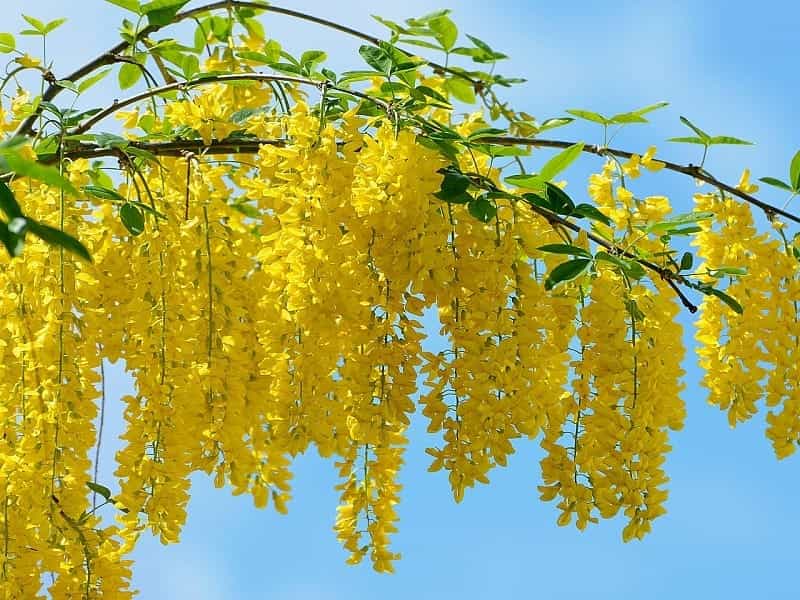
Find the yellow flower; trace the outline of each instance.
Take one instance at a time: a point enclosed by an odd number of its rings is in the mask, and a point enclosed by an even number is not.
[[[751,194],[757,192],[760,187],[756,184],[750,183],[750,169],[744,169],[739,181],[736,186],[736,188],[746,193]]]
[[[33,57],[26,53],[22,56],[18,57],[14,60],[23,67],[28,68],[33,68],[41,66],[41,60]]]
[[[646,168],[651,171],[655,172],[659,171],[665,167],[665,163],[658,161],[653,158],[656,152],[656,146],[650,146],[644,155],[641,160],[641,164]]]

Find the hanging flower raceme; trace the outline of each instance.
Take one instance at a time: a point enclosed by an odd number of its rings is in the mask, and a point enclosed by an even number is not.
[[[799,397],[796,361],[799,335],[798,287],[800,283],[800,265],[785,237],[783,243],[757,230],[749,206],[727,196],[712,193],[695,195],[696,209],[713,212],[715,220],[703,222],[703,232],[697,235],[698,255],[705,259],[704,267],[708,281],[727,277],[730,281],[727,290],[731,295],[747,299],[747,309],[741,314],[713,305],[713,297],[702,304],[697,334],[701,365],[705,370],[703,385],[709,389],[709,401],[727,412],[731,427],[750,418],[758,411],[757,404],[762,401],[775,409],[767,414],[767,434],[778,457],[783,458],[793,453],[800,441]],[[746,171],[739,185],[754,191]],[[781,232],[781,223],[775,222],[776,229]]]

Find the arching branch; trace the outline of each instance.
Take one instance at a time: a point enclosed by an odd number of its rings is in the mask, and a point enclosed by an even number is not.
[[[178,13],[170,23],[165,25],[151,25],[139,31],[139,36],[146,37],[170,25],[197,17],[211,11],[233,8],[245,8],[280,14],[323,26],[349,35],[377,46],[382,42],[379,38],[329,20],[291,9],[254,2],[235,0],[221,0],[219,1]],[[102,67],[119,62],[119,55],[129,47],[129,42],[121,42],[59,80],[75,82]],[[432,69],[465,79],[474,85],[480,83],[464,73],[432,61],[424,61]],[[33,125],[41,109],[39,109],[22,121],[13,136],[31,135]],[[51,101],[66,88],[52,82],[42,95],[42,101]],[[411,56],[416,54],[401,48],[400,50]]]
[[[737,188],[723,182],[714,177],[701,167],[694,165],[683,165],[658,159],[668,170],[686,175],[705,182],[745,201],[763,210],[769,216],[781,216],[800,225],[800,217],[783,209],[765,202]],[[539,147],[566,148],[574,145],[574,142],[532,138],[497,136],[499,137],[484,137],[480,138],[481,143],[512,146],[517,145]],[[598,145],[587,144],[583,146],[583,152],[601,156],[608,155],[629,159],[634,153],[622,150]]]
[[[69,136],[87,132],[97,123],[125,107],[158,95],[171,91],[188,89],[208,84],[241,81],[283,82],[312,86],[320,89],[335,90],[373,103],[388,111],[391,105],[383,100],[358,91],[336,86],[328,82],[321,82],[306,78],[282,75],[277,75],[257,73],[233,73],[225,75],[217,75],[185,82],[178,82],[149,89],[143,92],[121,100],[115,100],[113,104],[91,117],[69,132]]]

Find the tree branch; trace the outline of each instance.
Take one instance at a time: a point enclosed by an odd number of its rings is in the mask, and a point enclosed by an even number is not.
[[[655,159],[665,165],[666,169],[698,179],[727,192],[763,210],[768,218],[778,215],[796,223],[800,223],[800,217],[763,201],[735,187],[729,185],[715,178],[701,167],[690,164],[686,166],[659,159]],[[499,137],[482,137],[478,140],[483,143],[501,145],[521,145],[539,147],[566,148],[572,146],[575,142],[532,138],[497,136]],[[583,146],[583,152],[589,153],[601,156],[608,155],[629,159],[634,153],[622,150],[596,145],[588,144]]]
[[[128,146],[147,151],[157,156],[182,156],[187,152],[210,155],[257,153],[262,145],[282,146],[286,144],[286,140],[278,139],[229,139],[213,140],[208,144],[201,140],[176,140],[168,142],[141,142],[131,141]],[[535,212],[544,218],[551,224],[557,224],[567,228],[576,233],[584,232],[590,240],[608,250],[612,254],[633,260],[658,275],[661,279],[666,281],[675,292],[682,303],[691,313],[695,313],[698,309],[679,288],[678,284],[687,285],[685,278],[671,270],[644,259],[622,248],[587,230],[566,218],[539,206],[526,204]],[[80,144],[75,147],[64,149],[63,157],[74,159],[124,155],[124,150],[119,148],[100,147],[93,144]],[[572,144],[564,142],[565,147]]]
[[[612,243],[567,219],[542,207],[531,204],[527,204],[532,210],[547,220],[551,225],[558,224],[567,228],[576,233],[584,232],[590,240],[610,251],[614,256],[621,256],[637,262],[641,265],[657,274],[661,279],[666,281],[675,292],[683,305],[692,314],[696,313],[698,309],[678,287],[678,283],[687,285],[685,278],[681,275],[638,256]]]
[[[199,155],[244,154],[256,154],[261,146],[265,145],[276,146],[284,146],[287,141],[280,139],[243,139],[229,138],[222,140],[213,140],[207,144],[201,139],[182,139],[165,142],[152,142],[130,141],[126,147],[146,151],[156,156],[184,156],[187,152]],[[88,159],[109,156],[114,156],[118,157],[125,154],[124,149],[116,147],[100,146],[96,144],[81,143],[66,148],[63,153],[64,158],[75,159],[84,158]],[[40,161],[45,164],[50,164],[58,160],[58,155],[52,155]]]

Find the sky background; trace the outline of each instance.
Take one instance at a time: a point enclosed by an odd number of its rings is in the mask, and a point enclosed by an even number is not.
[[[135,553],[135,583],[142,599],[189,598],[196,600],[249,599],[487,598],[714,598],[793,597],[797,592],[800,483],[800,456],[777,462],[764,435],[763,414],[732,431],[724,414],[706,403],[688,331],[687,336],[687,427],[672,436],[674,449],[667,462],[671,492],[667,515],[657,520],[645,541],[622,544],[620,519],[606,521],[583,532],[555,526],[556,508],[538,500],[540,450],[536,442],[520,441],[507,469],[493,470],[491,485],[469,490],[462,504],[454,504],[444,473],[428,474],[424,428],[415,425],[404,471],[400,529],[393,546],[404,555],[394,576],[375,575],[368,563],[349,567],[332,530],[337,500],[334,466],[310,454],[296,460],[293,500],[288,517],[254,509],[250,499],[215,490],[206,476],[195,478],[188,520],[180,544],[166,547],[144,536]],[[757,141],[754,147],[714,148],[706,165],[712,173],[735,183],[743,167],[750,167],[756,176],[786,177],[789,159],[800,146],[797,118],[797,28],[800,6],[793,2],[561,2],[418,0],[382,5],[373,2],[304,0],[279,4],[313,13],[380,36],[384,30],[368,16],[372,12],[397,21],[448,6],[462,32],[480,37],[513,58],[499,67],[501,73],[528,78],[528,83],[504,94],[516,107],[542,119],[560,115],[569,107],[617,113],[665,99],[672,106],[652,115],[652,125],[630,129],[615,139],[615,146],[640,152],[655,141],[662,157],[679,162],[699,162],[697,149],[660,141],[686,132],[677,119],[684,114],[709,132]],[[116,29],[123,11],[100,0],[3,0],[2,30],[15,32],[24,27],[21,11],[44,20],[66,15],[70,19],[49,41],[57,75],[64,74],[117,42]],[[263,17],[267,32],[291,50],[325,49],[335,70],[362,68],[355,51],[358,43],[335,33],[268,13]],[[118,398],[132,390],[118,366],[111,368],[109,423],[104,442],[103,482],[113,488],[111,456],[121,424]],[[694,183],[662,172],[637,182],[637,191],[670,195],[674,206],[688,210]],[[569,189],[576,199],[585,195],[585,174],[599,166],[597,159],[585,157],[568,173]],[[554,137],[600,143],[599,125],[559,129]],[[107,87],[84,99],[88,107],[114,93]],[[782,205],[783,196],[764,189],[761,198]],[[534,154],[532,165],[542,164],[547,153]]]

